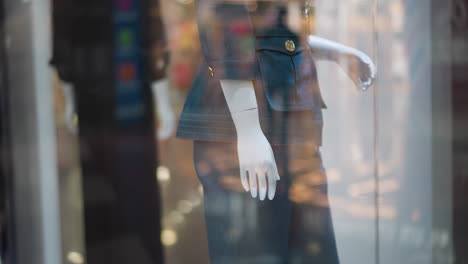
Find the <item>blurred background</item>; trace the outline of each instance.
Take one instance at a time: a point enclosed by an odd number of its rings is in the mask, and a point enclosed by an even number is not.
[[[45,0],[28,1],[1,0],[0,61],[0,126],[1,136],[0,213],[0,251],[2,264],[115,263],[209,263],[203,206],[203,189],[194,171],[192,141],[175,138],[177,119],[202,58],[192,0],[161,0],[153,12],[140,12],[135,23],[139,23],[143,13],[160,20],[165,29],[165,53],[170,54],[164,68],[167,90],[147,89],[142,85],[136,100],[146,107],[141,116],[121,115],[125,127],[103,122],[112,111],[105,107],[124,109],[119,101],[103,105],[113,97],[112,78],[95,86],[83,81],[67,91],[67,83],[50,63],[52,56],[54,21],[52,17],[54,2]],[[330,204],[341,263],[460,263],[467,263],[468,230],[464,223],[468,221],[468,132],[466,127],[468,115],[468,0],[439,1],[435,0],[313,0],[310,27],[311,33],[354,47],[368,54],[375,62],[379,73],[374,85],[366,92],[358,91],[341,68],[332,62],[317,62],[319,81],[328,109],[324,111],[325,126],[322,153],[328,176]],[[299,186],[291,190],[290,197],[296,203],[311,204],[314,194]],[[249,225],[258,225],[257,215],[251,214],[246,221],[236,221],[227,229],[245,233]],[[80,56],[96,59],[108,50],[118,50],[115,38],[104,51]],[[100,61],[84,61],[84,68],[100,69]],[[70,97],[77,98],[76,109],[70,113]],[[144,44],[150,50],[158,49],[158,41]],[[233,211],[247,205],[232,200]],[[120,24],[104,23],[110,32]],[[108,9],[109,17],[121,11]],[[157,136],[162,126],[166,132],[165,136]],[[135,149],[143,146],[146,152],[142,154]],[[317,250],[317,245],[311,244],[309,250]],[[231,232],[225,239],[235,239]],[[303,3],[290,0],[291,5]]]

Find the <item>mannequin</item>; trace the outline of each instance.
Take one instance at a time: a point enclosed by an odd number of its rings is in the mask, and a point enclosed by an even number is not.
[[[276,181],[280,179],[270,144],[263,133],[259,123],[257,101],[255,95],[253,83],[250,81],[228,80],[221,80],[220,82],[235,125],[238,137],[237,142],[238,152],[240,167],[240,174],[242,185],[246,192],[250,191],[252,197],[256,198],[258,193],[260,200],[264,200],[268,188],[268,199],[273,200],[276,190]],[[348,72],[350,79],[355,83],[357,88],[365,92],[372,84],[376,74],[375,66],[370,58],[362,52],[353,48],[328,40],[315,36],[309,36],[308,42],[317,60],[330,60],[340,63],[343,57],[354,57],[367,71],[367,76],[363,76],[357,72]],[[257,179],[254,177],[247,177],[247,175],[256,175]],[[339,64],[345,69],[346,65]]]
[[[168,79],[162,79],[153,82],[152,87],[153,101],[157,108],[157,113],[160,121],[160,125],[155,136],[160,140],[166,140],[171,137],[175,129],[176,120],[175,119],[175,115],[170,105],[169,90]],[[65,114],[66,124],[69,131],[75,134],[77,133],[77,118],[75,107],[75,97],[72,83],[62,82],[61,87],[65,101]]]
[[[375,66],[367,55],[353,48],[303,32],[299,24],[294,32],[286,22],[288,8],[280,1],[256,1],[254,6],[250,1],[220,2],[209,0],[197,0],[196,5],[199,31],[204,60],[189,93],[180,118],[177,133],[178,137],[194,140],[194,166],[204,191],[205,218],[211,264],[240,263],[270,264],[275,263],[316,263],[339,264],[339,259],[335,239],[328,196],[327,178],[320,152],[322,143],[323,119],[322,110],[327,107],[321,95],[315,61],[324,60],[334,61],[341,66],[359,89],[364,91],[370,87],[376,74]],[[305,16],[307,21],[309,9],[305,5]]]

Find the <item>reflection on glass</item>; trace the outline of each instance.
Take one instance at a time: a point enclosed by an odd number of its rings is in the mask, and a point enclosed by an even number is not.
[[[180,118],[177,136],[194,141],[194,160],[196,172],[203,186],[206,229],[211,263],[283,263],[290,262],[307,263],[312,262],[339,263],[328,196],[328,185],[320,151],[323,125],[322,110],[327,107],[321,95],[315,63],[320,60],[334,61],[342,67],[354,83],[357,89],[364,89],[371,85],[376,73],[372,60],[365,53],[340,43],[311,35],[313,9],[309,2],[292,2],[288,5],[270,1],[259,1],[246,3],[205,1],[201,0],[195,3],[201,45],[204,57],[187,98]]]
[[[1,6],[0,63],[2,73],[0,94],[1,182],[12,182],[0,188],[0,254],[2,263],[113,263],[160,263],[164,246],[164,263],[339,263],[467,263],[467,160],[466,141],[468,30],[468,0],[436,1],[367,0],[331,1],[298,0],[282,1],[179,0],[175,1],[136,0],[95,1],[89,0],[59,0],[31,2],[3,0]],[[49,75],[49,60],[55,70]],[[154,154],[157,142],[159,155]]]

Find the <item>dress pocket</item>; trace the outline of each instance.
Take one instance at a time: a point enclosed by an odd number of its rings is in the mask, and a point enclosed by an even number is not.
[[[256,53],[259,70],[259,79],[268,103],[273,110],[280,111],[319,110],[325,106],[321,97],[317,79],[316,67],[309,49],[304,49],[298,40],[297,36],[291,34],[290,36],[265,36],[257,37],[256,44]]]

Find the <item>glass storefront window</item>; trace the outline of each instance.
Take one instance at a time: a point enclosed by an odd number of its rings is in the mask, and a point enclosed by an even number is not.
[[[0,264],[110,263],[115,264],[243,263],[247,264],[306,263],[409,263],[466,263],[466,172],[466,140],[467,98],[468,4],[466,0],[435,1],[371,0],[326,1],[316,0],[262,1],[194,0],[161,1],[157,0],[44,0],[32,1],[0,0],[0,141],[1,153],[0,192]]]

